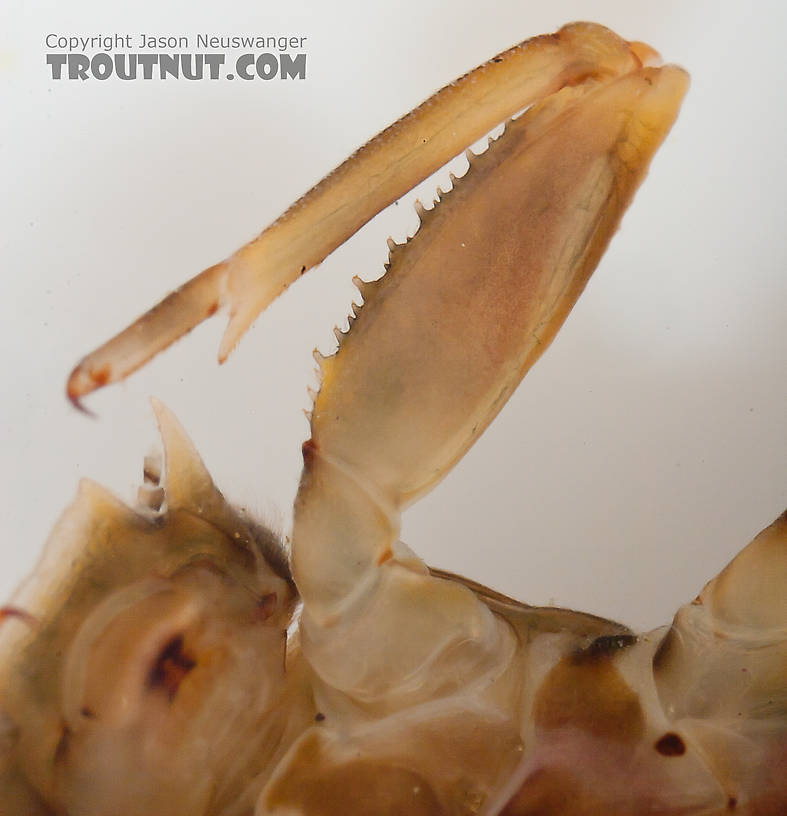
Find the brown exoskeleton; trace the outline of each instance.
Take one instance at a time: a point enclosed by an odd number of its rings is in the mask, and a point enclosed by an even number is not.
[[[289,554],[274,536],[225,502],[173,415],[155,406],[167,460],[163,491],[153,463],[139,511],[132,511],[88,481],[58,524],[37,574],[4,611],[1,672],[3,812],[79,816],[158,814],[482,813],[487,814],[775,814],[787,808],[787,592],[787,521],[782,517],[761,534],[664,629],[639,637],[619,624],[574,612],[525,606],[462,578],[430,569],[398,540],[400,511],[435,485],[475,441],[558,330],[600,258],[653,155],[675,119],[688,81],[680,68],[658,66],[655,52],[587,23],[519,45],[454,83],[373,140],[310,192],[250,245],[206,271],[78,365],[68,383],[72,400],[126,375],[223,304],[231,321],[219,354],[224,357],[261,309],[383,207],[499,121],[525,110],[423,218],[416,238],[391,250],[390,268],[379,283],[359,285],[364,303],[336,356],[321,360],[322,388],[315,399]]]

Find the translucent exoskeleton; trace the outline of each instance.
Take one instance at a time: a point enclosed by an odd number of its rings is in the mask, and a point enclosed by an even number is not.
[[[231,317],[219,355],[224,359],[261,310],[384,207],[502,120],[507,127],[431,210],[420,209],[421,227],[406,245],[392,245],[386,276],[372,284],[358,282],[361,301],[334,357],[320,358],[321,386],[313,407],[290,547],[224,500],[176,418],[158,402],[154,405],[164,447],[164,472],[150,459],[138,506],[133,511],[88,480],[56,526],[39,569],[2,612],[0,671],[2,813],[79,816],[409,813],[420,814],[779,814],[787,809],[787,517],[765,529],[663,629],[639,636],[613,621],[562,609],[529,607],[461,577],[431,569],[399,540],[401,511],[436,485],[477,439],[555,335],[592,273],[680,107],[688,82],[682,69],[660,65],[657,53],[592,24],[575,24],[516,46],[450,85],[359,150],[250,244],[198,276],[76,366],[68,382],[69,396],[77,403],[96,388],[121,379],[223,305]]]

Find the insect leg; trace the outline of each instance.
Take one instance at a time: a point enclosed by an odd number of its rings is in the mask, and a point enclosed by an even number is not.
[[[687,84],[685,73],[675,67],[643,68],[609,82],[592,81],[556,93],[513,122],[487,152],[471,159],[470,170],[432,211],[423,212],[421,228],[409,243],[392,251],[389,272],[378,282],[361,286],[365,303],[335,356],[322,362],[323,383],[312,412],[312,438],[304,447],[305,466],[295,509],[293,572],[305,604],[304,631],[311,639],[311,660],[323,668],[332,660],[334,637],[342,639],[344,655],[353,651],[345,624],[356,629],[365,672],[371,672],[377,655],[385,662],[393,644],[405,640],[409,662],[398,661],[404,675],[451,645],[480,642],[487,626],[457,589],[421,573],[412,558],[396,555],[400,511],[432,488],[472,445],[558,331],[602,255],[655,152],[674,121]]]
[[[591,23],[574,23],[551,35],[536,37],[515,46],[442,89],[424,103],[380,133],[304,195],[267,229],[224,261],[204,271],[171,294],[119,334],[80,361],[69,378],[66,392],[76,405],[83,396],[107,384],[121,380],[226,304],[231,317],[218,354],[223,362],[259,313],[305,272],[316,265],[378,213],[502,121],[562,87],[594,78],[605,79],[631,72],[654,53],[636,44],[633,48],[608,29]]]

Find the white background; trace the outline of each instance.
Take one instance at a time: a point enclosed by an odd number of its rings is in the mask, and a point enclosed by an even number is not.
[[[623,620],[639,629],[661,624],[787,503],[786,211],[785,16],[783,3],[607,0],[479,3],[462,0],[402,0],[388,4],[357,2],[136,2],[126,7],[82,0],[67,3],[4,1],[0,27],[0,158],[3,186],[0,243],[3,390],[0,424],[2,471],[0,596],[7,597],[33,563],[56,517],[72,497],[79,476],[91,476],[130,500],[141,475],[141,459],[157,439],[147,396],[160,396],[182,419],[223,491],[285,531],[300,467],[300,443],[306,436],[307,385],[314,385],[312,347],[332,348],[332,326],[342,322],[354,293],[350,277],[379,275],[389,233],[400,239],[416,224],[409,202],[392,208],[274,304],[222,369],[214,363],[224,320],[216,317],[128,381],[87,400],[98,421],[76,413],[64,398],[64,379],[76,361],[194,273],[226,256],[256,233],[351,151],[446,82],[518,41],[576,19],[595,19],[629,38],[645,40],[690,70],[694,83],[677,124],[605,259],[560,336],[480,442],[436,491],[407,512],[402,537],[426,559],[533,603],[557,602]],[[114,33],[307,35],[308,79],[302,82],[52,82],[45,63],[44,35]]]

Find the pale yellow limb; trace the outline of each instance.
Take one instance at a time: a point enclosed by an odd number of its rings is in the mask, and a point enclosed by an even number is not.
[[[563,86],[576,84],[590,77],[605,79],[627,73],[640,65],[639,54],[608,29],[591,23],[574,23],[551,35],[536,37],[506,51],[446,87],[370,141],[290,207],[276,222],[230,257],[195,277],[105,344],[81,360],[72,373],[67,384],[68,395],[76,404],[87,394],[107,384],[123,379],[227,303],[231,318],[219,350],[219,360],[223,361],[259,313],[303,273],[315,266],[370,219],[502,121]],[[654,51],[641,52],[649,59]]]
[[[607,84],[565,89],[510,125],[505,135],[472,162],[469,172],[425,219],[414,240],[392,253],[390,270],[378,283],[362,286],[366,302],[336,356],[323,362],[323,384],[315,405],[296,517],[294,564],[300,590],[308,603],[331,605],[356,583],[346,565],[357,575],[384,562],[397,535],[399,510],[431,488],[467,450],[501,408],[527,370],[549,344],[587,282],[655,152],[675,118],[688,81],[680,68],[642,69]]]
[[[292,556],[294,576],[304,602],[303,629],[305,653],[323,678],[358,697],[415,684],[412,672],[444,663],[442,669],[417,678],[422,688],[448,676],[477,676],[503,660],[507,643],[487,618],[487,610],[464,588],[424,574],[422,566],[396,552],[401,510],[435,485],[478,438],[559,329],[596,266],[655,153],[673,123],[688,84],[680,68],[641,68],[605,82],[594,79],[550,96],[509,125],[505,134],[472,162],[468,172],[433,210],[423,213],[421,229],[408,244],[393,250],[389,270],[378,283],[361,285],[365,303],[335,356],[323,361],[323,382],[313,410],[312,438],[304,448],[305,467],[296,504]]]

